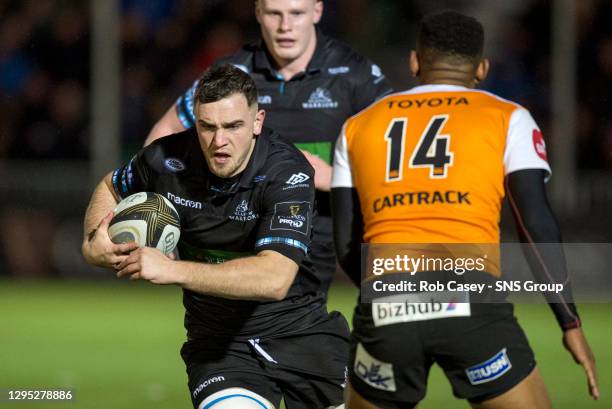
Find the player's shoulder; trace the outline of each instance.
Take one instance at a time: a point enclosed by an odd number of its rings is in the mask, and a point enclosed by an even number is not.
[[[401,95],[401,92],[395,92],[387,95],[373,102],[369,105],[353,115],[347,119],[345,123],[345,127],[352,125],[361,121],[367,121],[373,116],[379,115],[383,111],[388,111],[390,104],[397,96]]]
[[[357,52],[348,44],[343,41],[336,38],[324,35],[321,35],[320,38],[323,42],[323,49],[329,63],[345,63],[352,62],[356,64],[364,63],[367,59]]]
[[[141,154],[143,158],[150,167],[156,171],[161,172],[168,171],[177,173],[186,170],[188,164],[194,162],[194,152],[199,152],[200,149],[195,128],[191,128],[184,131],[166,136],[156,140],[142,150]]]
[[[311,178],[314,174],[314,171],[300,150],[290,141],[275,131],[265,127],[260,137],[267,146],[267,150],[266,154],[264,167],[267,173],[272,177],[293,172],[306,172]]]
[[[197,141],[197,133],[195,128],[190,128],[183,131],[168,135],[157,139],[150,144],[147,148],[152,151],[169,152],[175,152],[183,150],[188,151],[190,148],[193,141]]]
[[[323,49],[325,54],[326,65],[328,72],[333,75],[337,71],[341,71],[350,78],[360,78],[367,74],[375,77],[382,75],[382,71],[379,66],[375,64],[369,59],[356,51],[348,44],[338,39],[327,36],[322,36],[324,43]]]
[[[527,123],[535,126],[535,122],[529,110],[518,102],[507,99],[495,93],[481,89],[470,89],[465,92],[467,102],[475,101],[474,106],[484,112],[492,112],[499,118],[501,118],[506,126],[519,123]]]
[[[465,91],[469,95],[473,95],[479,98],[485,103],[512,112],[516,110],[525,110],[527,109],[517,102],[507,99],[493,92],[482,89],[470,89]]]
[[[254,55],[257,50],[258,45],[254,44],[246,44],[237,51],[231,54],[226,55],[216,60],[214,64],[216,66],[227,64],[231,64],[244,71],[250,74],[253,70]]]

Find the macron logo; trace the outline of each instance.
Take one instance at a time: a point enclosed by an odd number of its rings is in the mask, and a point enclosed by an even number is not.
[[[211,378],[210,378],[202,383],[194,390],[192,394],[193,398],[194,398],[205,388],[211,384],[214,383],[225,381],[225,380],[224,376],[216,376]]]
[[[174,193],[167,192],[167,197],[170,201],[185,207],[197,209],[202,209],[202,203],[200,202],[185,199],[173,194]]]
[[[286,184],[293,185],[294,185],[305,182],[305,181],[310,179],[310,177],[304,173],[300,172],[301,173],[293,174],[286,182]]]

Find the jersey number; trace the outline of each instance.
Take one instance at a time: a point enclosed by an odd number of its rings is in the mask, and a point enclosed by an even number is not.
[[[450,135],[439,135],[440,131],[448,119],[448,115],[437,115],[432,117],[429,123],[422,134],[410,159],[409,167],[414,168],[420,168],[425,167],[430,169],[430,178],[446,178],[448,167],[452,166],[453,162],[453,154],[450,150]],[[406,131],[408,120],[407,118],[394,118],[390,123],[385,134],[385,139],[387,142],[387,147],[386,182],[400,181],[403,177],[403,166],[405,150],[405,143]]]

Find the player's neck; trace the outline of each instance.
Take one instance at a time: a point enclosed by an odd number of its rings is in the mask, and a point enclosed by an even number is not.
[[[476,84],[475,74],[471,68],[465,67],[451,67],[445,64],[443,65],[434,65],[422,70],[419,75],[419,84],[437,84],[456,85],[470,88],[474,88]]]
[[[451,77],[439,76],[441,77],[429,78],[420,78],[419,85],[455,85],[464,87],[469,88],[474,88],[476,84],[475,85],[475,81],[465,80],[455,78]]]
[[[295,59],[291,60],[274,59],[277,67],[277,72],[283,77],[285,81],[288,81],[297,74],[306,70],[313,56],[316,49],[316,35],[313,35],[312,40],[303,53]]]

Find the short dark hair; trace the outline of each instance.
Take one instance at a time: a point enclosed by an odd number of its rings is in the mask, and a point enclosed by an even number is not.
[[[429,14],[422,19],[417,41],[417,49],[423,54],[435,54],[436,57],[446,57],[454,61],[459,62],[478,63],[482,57],[484,45],[484,30],[482,24],[476,19],[451,10],[445,10],[445,11]],[[424,58],[431,57],[431,55],[425,55]]]
[[[194,97],[194,110],[196,103],[210,103],[218,101],[234,94],[241,94],[245,96],[247,103],[249,107],[257,101],[257,90],[256,85],[251,76],[242,70],[231,64],[225,64],[220,66],[207,68],[199,80],[196,89]]]

